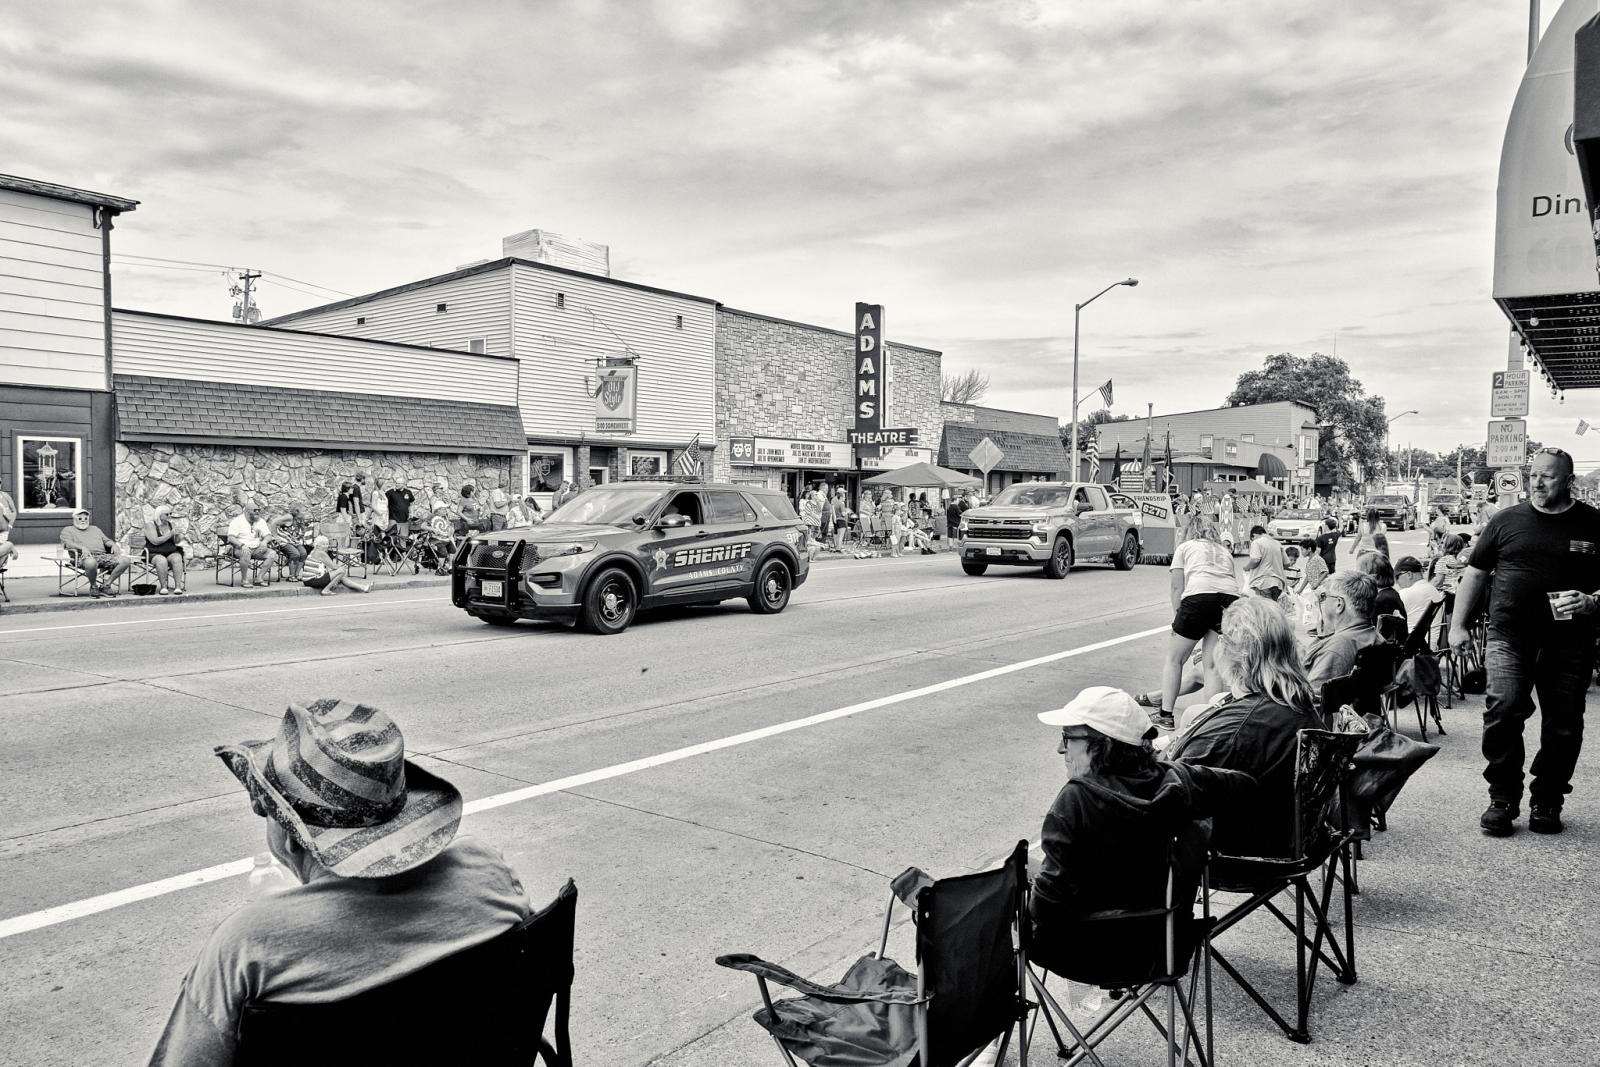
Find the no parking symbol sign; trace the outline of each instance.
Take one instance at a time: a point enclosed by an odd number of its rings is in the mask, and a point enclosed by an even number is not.
[[[1497,470],[1495,477],[1495,491],[1498,496],[1515,496],[1522,491],[1522,477],[1520,469]]]

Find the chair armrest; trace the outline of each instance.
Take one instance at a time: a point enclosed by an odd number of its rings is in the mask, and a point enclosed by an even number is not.
[[[930,998],[926,996],[919,997],[915,992],[866,993],[837,986],[824,986],[810,981],[780,966],[769,963],[751,954],[740,953],[720,956],[714,960],[720,966],[747,972],[790,988],[805,995],[826,1001],[842,1003],[863,1002],[910,1005],[926,1003]]]

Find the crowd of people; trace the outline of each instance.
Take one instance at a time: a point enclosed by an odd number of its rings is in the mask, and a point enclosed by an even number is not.
[[[853,502],[845,486],[829,487],[818,481],[802,493],[797,510],[817,553],[829,552],[861,559],[883,555],[898,557],[908,552],[932,554],[938,551],[938,543],[954,538],[960,513],[975,505],[978,499],[972,490],[956,493],[935,491],[932,498],[927,490],[908,492],[905,499],[898,499],[892,489],[863,487]]]

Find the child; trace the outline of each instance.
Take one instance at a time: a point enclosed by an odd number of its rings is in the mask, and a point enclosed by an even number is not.
[[[303,585],[309,588],[320,590],[321,596],[332,596],[341,585],[361,593],[370,593],[371,584],[356,581],[348,575],[348,569],[335,561],[327,551],[330,543],[328,537],[319,535],[314,539],[313,548],[302,563],[300,572]]]

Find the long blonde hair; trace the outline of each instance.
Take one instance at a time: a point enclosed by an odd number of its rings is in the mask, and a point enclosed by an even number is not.
[[[1279,604],[1265,598],[1250,596],[1237,601],[1224,611],[1216,654],[1217,667],[1225,682],[1308,714],[1314,708],[1312,688],[1300,660],[1293,631]]]

